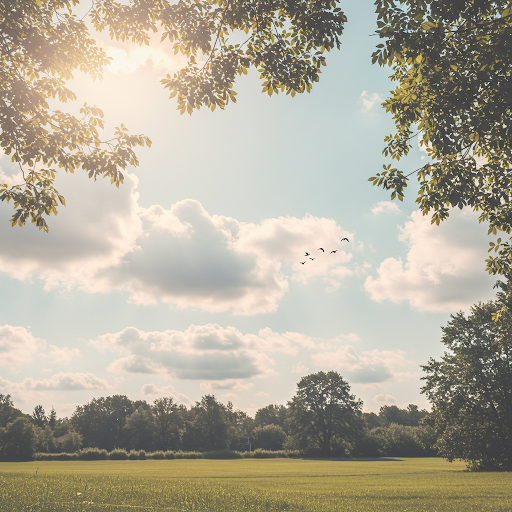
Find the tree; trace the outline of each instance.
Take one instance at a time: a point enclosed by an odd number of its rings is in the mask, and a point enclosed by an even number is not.
[[[422,368],[426,373],[423,390],[434,408],[427,422],[433,424],[438,436],[437,446],[439,453],[450,461],[457,459],[465,460],[471,468],[512,470],[512,347],[503,341],[505,336],[509,341],[511,335],[510,324],[492,320],[492,316],[499,306],[494,301],[473,306],[467,318],[462,312],[454,315],[443,330],[442,342],[448,349],[439,361],[432,359]]]
[[[417,136],[432,160],[417,171],[406,174],[388,165],[384,171],[369,179],[375,184],[392,191],[391,199],[398,197],[401,201],[410,175],[417,173],[420,188],[416,201],[424,215],[432,214],[432,222],[438,224],[449,216],[449,208],[469,206],[480,213],[479,221],[489,222],[489,235],[502,231],[509,236],[512,231],[512,212],[510,200],[512,193],[512,81],[512,6],[509,0],[460,0],[449,2],[438,0],[377,0],[378,35],[385,40],[373,55],[373,61],[393,68],[392,80],[398,84],[383,105],[393,116],[397,132],[385,138],[384,155],[399,160],[409,152],[413,138]],[[512,242],[499,239],[489,245],[498,255],[487,260],[487,269],[490,274],[512,275]]]
[[[5,426],[9,423],[15,420],[15,419],[24,415],[20,410],[15,408],[11,399],[11,395],[6,395],[0,394],[0,428]]]
[[[128,440],[130,447],[136,450],[140,450],[142,449],[150,451],[152,450],[155,431],[154,417],[151,411],[141,407],[139,407],[127,418],[124,427],[128,435]]]
[[[49,101],[58,100],[61,104],[77,98],[65,85],[77,69],[95,78],[100,78],[109,60],[101,47],[91,35],[84,20],[77,18],[73,10],[80,0],[12,0],[0,3],[0,146],[19,166],[23,174],[23,182],[12,187],[0,183],[0,200],[13,201],[15,211],[10,221],[21,226],[29,219],[41,229],[49,231],[45,216],[56,214],[59,204],[65,205],[65,200],[53,185],[59,168],[69,173],[82,168],[91,178],[106,177],[117,186],[123,182],[123,171],[130,165],[139,165],[133,147],[152,144],[146,136],[129,135],[124,125],[116,128],[114,137],[103,141],[97,130],[103,128],[103,113],[99,108],[85,104],[80,111],[80,118],[49,107]],[[163,40],[169,40],[175,49],[188,57],[188,65],[176,74],[162,79],[163,86],[171,91],[171,97],[176,96],[181,114],[203,106],[224,108],[229,101],[236,101],[233,86],[236,76],[246,74],[250,67],[257,68],[263,81],[263,88],[269,95],[282,91],[292,95],[311,90],[325,64],[324,52],[340,46],[339,39],[346,19],[334,0],[265,1],[185,0],[175,3],[165,0],[133,0],[128,5],[107,0],[91,0],[89,20],[97,31],[108,30],[113,39],[148,45],[150,34],[160,30]],[[244,33],[245,42],[233,44],[229,38]],[[197,61],[201,54],[207,58],[205,62]]]
[[[6,427],[0,430],[0,459],[5,460],[31,460],[35,451],[37,441],[35,428],[30,420],[24,417],[17,417],[14,421],[7,424]]]
[[[256,448],[260,448],[266,450],[281,450],[286,439],[286,434],[280,425],[269,424],[262,427],[257,427],[254,431],[254,435],[256,439],[254,444]]]
[[[179,444],[179,431],[182,421],[178,408],[172,397],[157,398],[153,403],[152,410],[154,418],[155,433],[156,443],[159,449],[164,451],[168,450],[172,447],[176,448]]]
[[[297,393],[288,404],[290,417],[290,432],[299,440],[299,444],[304,448],[315,447],[325,456],[331,455],[333,447],[343,451],[351,444],[362,431],[364,423],[361,416],[362,400],[356,400],[354,395],[350,394],[350,386],[337,372],[331,371],[327,373],[320,372],[303,377],[297,385]]]
[[[43,428],[48,424],[48,419],[46,416],[44,409],[42,405],[37,405],[34,409],[34,410],[31,417],[32,419],[33,424],[38,427]]]
[[[228,448],[230,438],[228,424],[227,411],[225,406],[216,400],[215,396],[211,395],[204,395],[200,402],[196,402],[194,409],[195,415],[195,424],[200,433],[200,439],[198,439],[202,450],[206,451],[213,450],[220,450]]]
[[[82,446],[82,436],[73,430],[69,430],[62,438],[58,446],[61,451],[69,453],[74,453],[80,450]]]
[[[285,426],[287,411],[285,405],[277,405],[271,404],[267,406],[259,409],[258,409],[255,415],[255,427],[263,427],[267,425],[278,425],[286,430]]]
[[[109,451],[117,447],[127,447],[127,441],[123,428],[127,419],[133,412],[133,403],[124,395],[112,395],[114,396],[94,399],[90,402],[82,406],[77,407],[71,419],[73,427],[83,438],[85,447],[98,447]]]

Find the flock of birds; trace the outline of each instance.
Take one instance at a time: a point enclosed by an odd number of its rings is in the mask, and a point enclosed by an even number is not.
[[[310,257],[311,255],[310,253],[306,252],[305,251],[305,256],[309,258],[312,262],[315,258],[316,257]],[[345,241],[349,242],[349,239],[345,237],[341,239],[341,242]],[[317,249],[321,251],[324,253],[326,253],[325,252],[324,248],[321,247]],[[337,250],[333,250],[329,253],[332,254],[338,252],[338,248]],[[303,262],[302,261],[300,262],[303,266],[307,261],[307,260]]]

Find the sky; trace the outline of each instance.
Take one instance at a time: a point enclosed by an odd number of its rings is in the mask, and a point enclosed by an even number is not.
[[[106,115],[106,139],[121,124],[152,139],[152,148],[136,149],[141,165],[131,168],[119,190],[106,180],[91,181],[81,172],[59,176],[56,184],[68,204],[49,220],[50,233],[39,232],[33,225],[11,228],[12,205],[0,203],[0,394],[10,394],[16,406],[28,414],[40,403],[48,413],[53,406],[59,417],[70,416],[76,407],[98,397],[122,394],[149,402],[166,395],[190,407],[207,393],[252,415],[267,404],[284,404],[294,396],[299,379],[312,372],[336,370],[364,403],[363,410],[377,412],[383,404],[404,407],[410,403],[430,409],[421,389],[422,365],[444,353],[441,329],[458,310],[468,311],[473,303],[492,299],[494,278],[484,273],[488,244],[487,229],[470,210],[455,210],[443,225],[435,226],[416,209],[417,182],[411,180],[403,203],[389,200],[389,194],[367,181],[388,162],[382,155],[384,137],[393,131],[393,121],[380,105],[393,86],[388,77],[392,70],[371,64],[376,22],[372,2],[340,2],[348,18],[340,50],[329,53],[321,78],[309,94],[292,96],[264,94],[256,71],[236,81],[237,103],[213,112],[204,109],[182,117],[158,80],[182,67],[185,60],[156,38],[148,48],[116,43],[102,35],[102,44],[114,60],[99,83],[78,74],[69,86],[79,97],[72,111],[85,102],[99,106]],[[428,155],[415,143],[408,157],[398,163],[408,173],[424,164]],[[0,157],[0,182],[19,183],[20,176],[6,155]]]

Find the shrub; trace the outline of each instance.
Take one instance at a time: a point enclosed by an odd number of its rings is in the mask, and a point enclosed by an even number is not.
[[[39,453],[34,454],[34,460],[39,461],[61,461],[78,460],[78,453],[65,453],[67,452],[59,453]]]
[[[162,451],[154,451],[156,452],[151,452],[147,454],[147,458],[150,459],[164,459],[165,457],[165,453]]]
[[[147,458],[146,451],[144,450],[140,450],[139,453],[139,460],[145,460]]]
[[[139,451],[133,450],[131,450],[128,455],[128,459],[131,460],[139,460],[140,458],[140,456]]]
[[[128,458],[128,453],[123,449],[115,449],[110,452],[109,456],[110,460],[127,460]]]
[[[237,451],[227,449],[223,449],[225,450],[209,451],[204,453],[203,456],[206,459],[239,459],[244,457],[243,454]]]
[[[175,459],[175,453],[172,451],[166,451],[165,454],[165,459]]]
[[[108,460],[108,453],[106,450],[97,448],[86,448],[81,450],[78,454],[78,458],[81,460]]]
[[[178,452],[174,452],[174,458],[177,459],[200,459],[204,458],[204,457],[203,453],[199,452],[188,452],[176,451]]]

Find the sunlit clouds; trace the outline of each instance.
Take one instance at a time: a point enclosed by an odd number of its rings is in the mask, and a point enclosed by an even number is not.
[[[400,240],[407,245],[408,251],[405,263],[400,258],[390,257],[382,261],[377,271],[378,277],[368,276],[365,282],[365,287],[372,299],[377,301],[390,300],[397,303],[405,300],[409,301],[412,307],[422,311],[456,311],[460,309],[466,310],[487,291],[492,292],[493,278],[484,272],[487,250],[489,241],[485,226],[478,224],[477,215],[468,209],[463,211],[452,210],[449,220],[439,226],[432,225],[428,216],[424,216],[419,212],[413,212],[410,218],[400,230]]]

